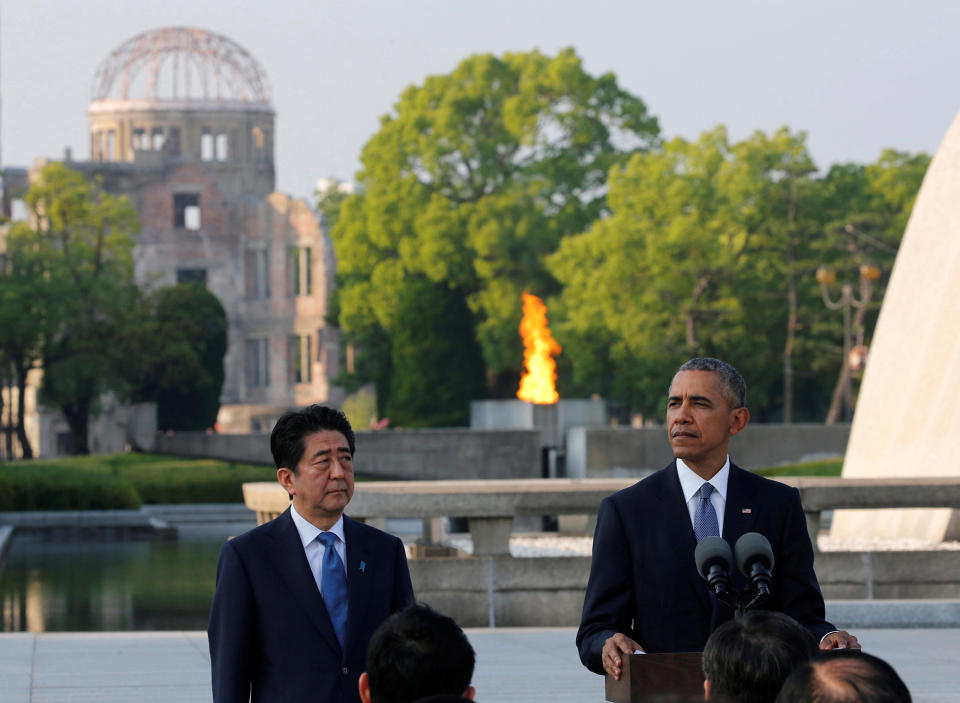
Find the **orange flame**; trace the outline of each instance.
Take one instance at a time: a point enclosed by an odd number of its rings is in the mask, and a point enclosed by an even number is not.
[[[545,304],[537,296],[523,292],[523,317],[519,329],[520,334],[524,342],[524,371],[517,394],[518,399],[539,404],[553,404],[560,399],[555,386],[556,376],[556,365],[553,356],[559,353],[563,350],[553,337],[548,327]]]

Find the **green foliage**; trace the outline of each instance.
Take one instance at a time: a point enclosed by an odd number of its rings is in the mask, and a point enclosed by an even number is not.
[[[367,428],[379,419],[376,397],[374,390],[368,385],[360,388],[346,397],[341,405],[340,409],[346,416],[352,427],[357,431]]]
[[[227,346],[227,321],[225,312],[219,300],[200,284],[181,284],[160,289],[143,301],[138,325],[129,327],[127,336],[122,342],[127,347],[123,355],[123,372],[137,401],[157,401],[158,427],[162,430],[201,431],[214,426],[219,408],[219,399],[224,379],[223,361]]]
[[[797,476],[832,477],[837,477],[841,475],[843,459],[834,459],[803,463],[799,464],[783,465],[757,470],[757,474],[771,478]]]
[[[420,280],[409,284],[402,290],[397,312],[392,349],[393,382],[386,413],[393,426],[458,426],[469,424],[469,402],[484,396],[484,366],[480,347],[474,339],[470,312],[461,296],[441,285]],[[424,330],[430,330],[430,344],[423,344]]]
[[[11,231],[11,270],[28,279],[25,284],[36,290],[42,306],[40,333],[25,343],[28,348],[42,347],[44,375],[42,398],[45,403],[59,407],[70,425],[72,449],[77,453],[87,453],[87,421],[102,391],[115,385],[116,347],[112,341],[123,336],[125,326],[134,323],[129,313],[136,308],[138,294],[133,277],[133,235],[138,229],[137,213],[127,199],[113,197],[62,164],[50,163],[43,168],[40,179],[32,185],[25,199],[33,214],[35,229],[19,222]]]
[[[797,406],[799,419],[823,419],[839,363],[839,315],[824,308],[813,272],[824,262],[856,273],[860,264],[875,263],[888,270],[927,163],[927,157],[885,152],[875,165],[835,167],[820,178],[805,148],[805,134],[782,129],[770,136],[758,132],[742,142],[730,144],[722,126],[702,135],[696,143],[677,138],[648,153],[634,155],[625,167],[611,170],[608,199],[611,215],[594,223],[584,234],[565,238],[556,253],[546,259],[551,271],[564,288],[549,302],[554,331],[572,371],[570,387],[581,394],[595,392],[650,415],[661,414],[665,388],[674,369],[692,355],[710,355],[729,359],[743,372],[750,385],[748,400],[756,421],[790,418],[788,407]]]
[[[0,465],[0,511],[127,509],[137,508],[141,502],[136,490],[129,482],[113,475],[97,472],[82,472],[59,466],[45,466],[19,462]]]
[[[120,454],[18,462],[0,465],[0,511],[39,510],[135,509],[144,503],[242,503],[242,483],[252,481],[270,481],[275,479],[275,470],[267,467],[230,463],[212,460],[196,460],[150,455]]]
[[[536,52],[471,56],[448,75],[428,77],[422,85],[408,87],[363,151],[359,180],[365,191],[343,202],[339,222],[332,232],[338,254],[340,324],[350,340],[361,346],[392,345],[398,328],[403,289],[422,279],[443,286],[470,308],[473,326],[462,325],[460,345],[479,342],[491,387],[500,374],[518,376],[522,362],[522,344],[517,333],[521,313],[520,294],[525,288],[544,296],[558,288],[542,262],[564,236],[580,232],[605,211],[605,181],[611,167],[656,144],[658,126],[642,101],[619,88],[612,74],[595,77],[586,73],[572,49],[551,58]],[[382,355],[360,379],[382,382],[394,375]],[[421,348],[449,342],[421,326]],[[409,370],[428,374],[429,361]],[[431,297],[430,287],[421,287],[424,296]]]

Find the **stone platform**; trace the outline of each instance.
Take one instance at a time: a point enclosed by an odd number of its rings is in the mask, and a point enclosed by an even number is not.
[[[0,703],[123,702],[211,703],[206,635],[202,632],[93,633],[0,634]],[[474,678],[478,700],[488,703],[542,702],[547,703],[602,703],[604,681],[581,666],[574,646],[574,628],[501,629],[467,629],[468,636],[477,653],[477,667]],[[866,649],[890,662],[906,682],[916,703],[946,703],[957,700],[954,675],[960,666],[960,629],[867,629],[855,631]]]

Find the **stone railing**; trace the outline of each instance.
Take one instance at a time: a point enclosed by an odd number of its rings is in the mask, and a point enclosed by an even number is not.
[[[807,520],[807,525],[812,541],[816,546],[821,522],[821,513],[826,510],[843,509],[930,508],[947,508],[960,509],[960,478],[918,478],[889,479],[796,478],[782,479],[783,482],[798,488]]]
[[[635,483],[635,479],[611,478],[607,479],[522,479],[382,482],[358,483],[348,511],[353,518],[368,520],[386,518],[420,518],[426,521],[440,517],[467,517],[476,556],[509,555],[509,539],[515,517],[551,515],[595,515],[601,500],[612,493]],[[960,478],[873,479],[808,478],[786,478],[781,481],[799,489],[811,539],[816,546],[822,511],[847,508],[960,508]],[[244,483],[244,501],[261,523],[275,517],[289,506],[289,497],[278,483]]]
[[[367,520],[383,518],[415,518],[460,517],[467,518],[475,556],[509,555],[509,539],[515,517],[527,516],[595,514],[602,499],[612,493],[635,483],[635,479],[500,479],[494,480],[409,481],[358,483],[347,512],[355,519]],[[257,513],[258,523],[273,519],[289,506],[289,497],[279,484],[264,482],[243,484],[244,501],[249,508]]]

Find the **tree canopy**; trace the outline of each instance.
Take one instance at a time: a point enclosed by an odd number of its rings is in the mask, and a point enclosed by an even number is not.
[[[339,322],[349,339],[361,344],[386,337],[394,346],[403,289],[418,279],[442,286],[465,302],[469,324],[452,329],[423,329],[417,343],[422,347],[454,334],[465,344],[477,340],[482,351],[489,394],[513,394],[522,364],[522,345],[516,332],[521,316],[520,293],[527,288],[542,295],[559,290],[544,264],[544,257],[554,251],[563,237],[580,232],[605,212],[607,174],[611,167],[657,144],[658,126],[642,101],[619,87],[612,73],[597,77],[588,74],[570,48],[551,58],[538,52],[471,56],[449,74],[428,77],[422,85],[408,87],[364,149],[358,180],[364,191],[344,202],[332,233],[338,254]],[[426,296],[434,295],[432,288],[415,286]],[[395,348],[393,357],[406,356]]]

